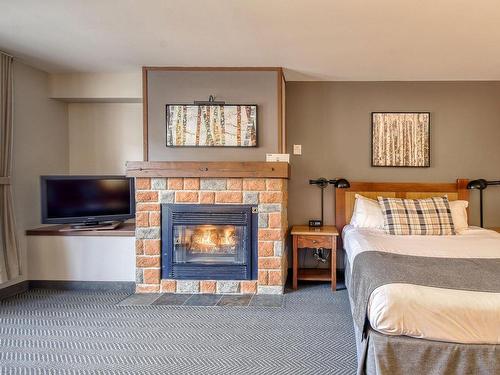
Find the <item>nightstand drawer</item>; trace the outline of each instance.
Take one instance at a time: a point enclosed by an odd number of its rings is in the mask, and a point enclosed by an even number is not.
[[[299,248],[327,248],[332,249],[332,240],[331,236],[313,235],[300,235],[297,240]]]

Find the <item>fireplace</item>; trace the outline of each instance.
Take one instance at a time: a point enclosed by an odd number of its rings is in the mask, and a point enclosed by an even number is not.
[[[154,174],[160,174],[162,165],[171,173],[172,163],[153,162],[153,166],[160,169],[148,172],[148,177],[136,177],[136,292],[141,293],[270,294],[282,294],[287,274],[286,238],[287,230],[287,176],[258,177],[162,177]],[[227,174],[227,168],[246,168],[256,163],[234,163],[224,162],[220,174]],[[272,175],[277,169],[275,163],[258,163],[260,172],[267,167]],[[193,167],[191,163],[178,163],[184,168]],[[204,170],[203,165],[192,172]]]
[[[257,279],[257,217],[257,206],[249,205],[226,205],[204,204],[189,205],[183,204],[162,204],[161,225],[162,230],[161,247],[162,279],[196,280],[248,280]]]

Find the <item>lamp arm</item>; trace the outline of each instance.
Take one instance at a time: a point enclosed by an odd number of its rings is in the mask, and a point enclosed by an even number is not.
[[[483,228],[484,228],[483,209],[483,189],[482,189],[478,192],[480,192],[480,227]]]
[[[487,188],[488,186],[493,185],[500,185],[500,180],[496,180],[488,181],[484,179],[477,179],[479,180],[474,180],[469,182],[467,186],[467,189],[478,189],[480,194],[480,226],[484,228],[483,211],[483,190]]]
[[[322,224],[320,225],[324,225],[324,188],[321,188],[321,222]]]

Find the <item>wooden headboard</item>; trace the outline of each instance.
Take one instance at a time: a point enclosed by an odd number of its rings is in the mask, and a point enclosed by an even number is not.
[[[350,182],[350,188],[344,189],[339,188],[335,189],[336,194],[336,198],[335,202],[336,206],[335,212],[336,226],[340,233],[345,225],[350,222],[354,207],[355,198],[355,194],[359,194],[376,200],[378,196],[413,199],[421,199],[430,197],[447,195],[449,200],[469,200],[469,191],[467,188],[468,179],[459,179],[454,183],[389,183],[367,182]]]

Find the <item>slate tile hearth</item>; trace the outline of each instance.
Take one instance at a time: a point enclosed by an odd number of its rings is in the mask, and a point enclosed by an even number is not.
[[[238,296],[232,295],[223,295],[217,304],[219,306],[248,306],[250,302],[253,297],[253,295],[236,295]]]
[[[222,296],[221,295],[211,294],[195,294],[190,297],[184,304],[184,306],[214,306],[218,303]]]
[[[255,307],[278,308],[283,306],[283,295],[248,295],[250,294],[238,295],[208,294],[194,294],[154,293],[146,294],[140,293],[138,294],[133,294],[116,304],[119,306],[192,306],[218,307]]]
[[[183,294],[165,293],[167,294],[163,294],[151,304],[156,305],[169,305],[173,306],[178,305],[182,305],[193,295],[189,294]]]
[[[124,300],[118,303],[118,305],[127,306],[131,306],[138,305],[136,306],[146,305],[150,305],[162,295],[159,293],[146,293],[144,294],[133,294],[128,297]]]

